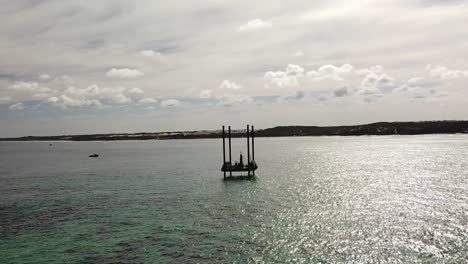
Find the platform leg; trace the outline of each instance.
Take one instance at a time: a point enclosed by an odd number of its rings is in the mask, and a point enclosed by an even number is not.
[[[224,170],[223,175],[224,173],[224,179],[226,179],[226,172]]]

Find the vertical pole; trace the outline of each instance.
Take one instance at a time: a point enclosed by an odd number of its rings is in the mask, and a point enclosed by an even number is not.
[[[230,177],[232,177],[232,159],[231,142],[231,126],[228,127],[229,143],[229,156],[230,172]]]
[[[249,129],[249,125],[247,125],[247,167],[248,175],[250,178],[250,146]]]
[[[226,163],[225,145],[225,127],[223,124],[222,129],[223,145],[223,164]]]
[[[254,128],[253,124],[251,130],[252,146],[252,160],[255,161],[255,155],[254,140]]]
[[[254,140],[254,126],[252,125],[251,131],[252,147],[252,161],[255,161],[255,155]],[[253,172],[253,176],[255,176],[255,169]]]
[[[250,145],[249,130],[249,125],[247,125],[247,163],[250,163]]]
[[[226,163],[225,145],[225,127],[223,124],[222,129],[223,145],[223,168],[225,168],[224,167]],[[224,178],[225,180],[226,176],[226,173],[224,169],[223,169]]]

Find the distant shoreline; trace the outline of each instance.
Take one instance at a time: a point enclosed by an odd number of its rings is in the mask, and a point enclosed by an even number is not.
[[[345,126],[326,126],[322,127],[316,126],[281,126],[254,131],[256,137],[282,137],[305,136],[354,136],[377,135],[414,135],[437,134],[468,134],[468,121],[421,121],[419,122],[381,122],[361,125]],[[223,133],[219,130],[210,131],[206,130],[199,131],[158,132],[150,133],[123,133],[101,134],[75,135],[47,136],[32,136],[12,138],[0,138],[0,141],[110,141],[133,140],[158,140],[181,139],[191,139],[220,138]],[[235,138],[244,136],[245,130],[233,130],[231,135]]]

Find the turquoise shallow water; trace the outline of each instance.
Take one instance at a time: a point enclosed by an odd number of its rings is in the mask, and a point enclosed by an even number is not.
[[[260,168],[254,181],[222,181],[221,169],[221,140],[191,140],[112,142],[54,142],[52,147],[48,142],[18,142],[0,143],[0,263],[466,263],[468,255],[468,137],[460,135],[435,135],[429,136],[349,137],[261,138],[256,141],[256,158]],[[87,158],[92,153],[102,154],[98,159]],[[234,140],[235,147],[244,146],[243,141]]]

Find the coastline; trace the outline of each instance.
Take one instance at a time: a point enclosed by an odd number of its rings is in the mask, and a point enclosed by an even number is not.
[[[343,126],[279,126],[271,128],[256,130],[255,137],[290,137],[313,136],[374,136],[397,135],[415,135],[438,134],[468,134],[468,121],[454,121],[447,120],[443,121],[429,121],[407,122],[380,122],[361,125]],[[200,131],[156,132],[152,133],[145,132],[139,133],[121,133],[99,134],[75,135],[47,136],[31,136],[11,138],[0,138],[0,141],[67,141],[114,141],[155,140],[190,139],[199,139],[222,138],[221,130],[202,130]],[[241,129],[233,130],[232,138],[242,137],[245,130]]]

